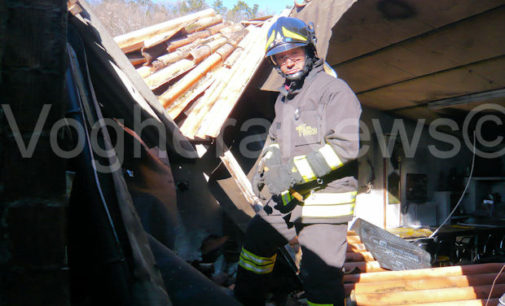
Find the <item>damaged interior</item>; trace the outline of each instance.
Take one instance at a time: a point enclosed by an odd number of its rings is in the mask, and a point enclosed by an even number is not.
[[[105,304],[116,305],[239,305],[231,295],[245,228],[262,204],[252,191],[250,181],[274,114],[273,107],[282,79],[263,57],[266,31],[279,15],[234,23],[228,22],[211,9],[183,16],[154,27],[112,38],[85,1],[44,0],[36,4],[13,0],[0,4],[0,153],[2,164],[0,168],[0,305],[90,305]],[[349,223],[344,282],[349,305],[498,305],[505,290],[504,261],[505,221],[505,59],[505,1],[314,0],[298,3],[280,14],[315,23],[318,53],[355,92],[363,107],[360,125],[359,188],[353,222]],[[301,251],[295,240],[279,250],[268,302],[274,305],[305,305],[299,269]]]

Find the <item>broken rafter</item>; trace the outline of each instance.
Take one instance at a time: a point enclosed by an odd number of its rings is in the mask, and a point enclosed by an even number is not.
[[[228,37],[229,37],[234,33],[241,31],[244,29],[244,26],[239,23],[235,23],[237,24],[233,24],[220,30],[219,32]]]
[[[230,69],[226,69],[226,72],[221,74],[221,76],[216,83],[213,84],[213,89],[212,93],[207,94],[198,102],[199,104],[188,117],[181,128],[181,132],[188,138],[194,139],[197,131],[210,109],[214,106],[216,102],[225,90],[229,83],[231,83],[239,72],[247,65],[234,65]],[[247,45],[250,41],[251,36],[247,35],[244,39],[240,41],[239,46]],[[242,52],[242,47],[235,49],[234,53]],[[244,30],[236,34],[239,35],[243,35],[249,30]],[[235,57],[232,54],[231,57]]]
[[[230,44],[226,44],[220,48],[217,52],[208,57],[186,76],[178,82],[171,88],[160,96],[159,99],[164,107],[167,107],[173,103],[183,92],[187,90],[192,86],[208,72],[218,65],[234,48]]]
[[[177,77],[195,67],[195,63],[192,61],[187,59],[183,59],[158,71],[149,76],[144,79],[149,88],[153,90],[169,82],[173,79]]]
[[[166,108],[169,106],[180,96],[200,79],[208,72],[219,64],[221,60],[221,57],[217,52],[206,59],[201,63],[194,69],[175,84],[160,96],[159,99],[162,105]]]
[[[221,160],[229,172],[242,193],[245,198],[253,208],[256,205],[262,205],[260,200],[254,193],[250,182],[240,166],[237,161],[234,157],[232,153],[228,149],[220,158]]]
[[[232,54],[227,58],[223,65],[225,67],[230,70],[233,66],[238,60],[243,51],[243,49],[239,47],[240,48],[236,48]]]
[[[183,29],[183,25],[176,27],[173,29],[163,33],[150,38],[145,40],[143,43],[143,48],[150,48],[154,46],[164,42],[168,40]]]
[[[172,87],[160,96],[159,99],[162,104],[165,108],[172,104],[183,92],[187,90],[191,87],[208,72],[214,68],[220,63],[224,61],[231,53],[236,47],[236,42],[231,40],[224,45],[219,48],[216,52],[208,57]],[[237,36],[236,39],[240,39]]]
[[[210,26],[218,24],[222,22],[222,18],[219,14],[215,16],[212,16],[200,18],[189,24],[184,24],[177,27],[169,31],[163,33],[151,38],[144,41],[142,49],[142,53],[146,58],[147,62],[150,63],[155,59],[161,55],[166,52],[167,46],[165,42],[172,38],[174,36],[182,31],[185,33],[191,33],[202,30]],[[207,31],[210,33],[212,31]]]
[[[261,28],[250,26],[250,30],[258,33],[253,36],[255,41],[243,47],[245,49],[238,61],[248,63],[247,65],[240,65],[242,69],[236,76],[226,89],[226,96],[219,100],[215,104],[206,116],[196,134],[196,137],[203,138],[209,137],[216,138],[219,134],[224,123],[230,114],[259,65],[263,58],[264,51],[263,49],[266,38],[266,33],[272,23],[276,21],[275,17],[266,22]],[[288,14],[287,10],[282,14]]]
[[[142,56],[137,56],[133,57],[128,56],[128,58],[131,64],[135,66],[138,65],[142,64],[146,62],[146,58]]]
[[[172,30],[180,25],[189,23],[203,17],[213,16],[217,13],[212,9],[208,9],[188,15],[177,18],[161,23],[148,27],[118,36],[114,38],[116,42],[125,53],[131,51],[137,50],[143,47],[143,42],[146,40],[168,31]]]
[[[146,58],[147,62],[150,63],[155,59],[166,52],[167,46],[165,42],[172,38],[174,36],[182,31],[185,33],[190,33],[204,29],[212,25],[222,22],[222,18],[220,15],[214,16],[206,17],[199,19],[188,25],[181,25],[169,31],[163,33],[151,38],[144,41],[142,49],[142,53]]]
[[[207,75],[206,78],[202,79],[195,85],[193,90],[189,90],[178,99],[181,101],[176,101],[167,109],[168,113],[171,118],[177,118],[183,110],[205,92],[212,85],[215,80],[216,79],[212,76]]]
[[[222,45],[217,45],[210,42],[222,36],[222,34],[214,33],[211,37],[206,35],[215,32],[215,30],[211,31],[207,30],[193,34],[199,34],[198,38],[187,45],[185,45],[172,52],[161,56],[156,60],[151,63],[151,66],[145,66],[136,70],[143,78],[146,78],[157,71],[162,69],[167,66],[190,56],[192,55],[189,53],[196,49],[205,44],[210,43],[212,52],[218,47]],[[202,57],[197,60],[198,63],[204,58]]]
[[[216,79],[219,80],[214,83],[210,89],[206,91],[204,96],[199,100],[193,110],[180,128],[183,135],[193,140],[198,126],[202,119],[208,111],[213,104],[211,102],[216,100],[221,94],[226,85],[226,84],[223,80],[228,72],[226,69],[221,69],[217,75]]]
[[[202,39],[208,37],[212,35],[210,30],[208,29],[206,30],[201,31],[194,33],[193,33],[184,38],[183,38],[169,42],[167,46],[167,50],[168,52],[172,52],[177,49],[181,47],[189,44],[197,40],[198,39]]]
[[[194,48],[198,46],[202,43],[202,40],[197,40],[191,44],[179,49],[174,52],[160,56],[156,60],[151,63],[151,66],[145,66],[138,69],[137,68],[137,72],[144,78],[146,78],[153,73],[179,61],[188,57],[190,54],[189,52]]]
[[[190,51],[190,59],[191,59],[197,64],[214,52],[220,47],[224,45],[224,44],[228,42],[228,39],[224,36],[220,34],[218,34],[214,39]]]
[[[209,87],[205,88],[205,92],[203,96],[195,102],[195,104],[188,118],[184,122],[180,129],[183,134],[188,137],[185,133],[187,126],[191,120],[190,117],[192,118],[201,111],[201,107],[206,103],[202,101],[207,101],[210,99],[208,97],[216,94],[220,95],[220,91],[216,89],[222,83],[218,80],[221,80],[226,72],[222,66],[215,69],[215,70],[208,74],[213,81]],[[182,95],[180,99],[179,97],[169,108],[169,114],[173,119],[177,118],[184,108],[185,109],[189,104],[195,100],[191,100],[186,99]],[[203,85],[197,83],[192,87],[199,87]]]
[[[234,75],[225,90],[226,94],[215,103],[203,120],[195,137],[204,138],[208,136],[216,138],[220,132],[221,128],[231,112],[251,78],[263,58],[264,51],[263,49],[266,37],[266,32],[275,20],[271,19],[263,27],[259,28],[252,26],[247,27],[251,33],[252,41],[247,44],[242,45],[244,51],[238,60],[248,65],[234,65]]]
[[[197,32],[209,27],[217,24],[222,23],[223,19],[221,15],[214,15],[216,16],[211,16],[202,18],[197,20],[190,24],[185,26],[184,29],[186,33],[192,33]]]

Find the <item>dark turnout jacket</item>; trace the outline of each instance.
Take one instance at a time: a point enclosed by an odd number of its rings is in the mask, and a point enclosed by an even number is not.
[[[288,89],[285,84],[275,103],[275,117],[270,128],[269,135],[271,141],[279,145],[283,164],[294,160],[302,175],[308,173],[306,182],[294,187],[304,195],[304,203],[293,210],[291,219],[302,218],[303,223],[344,223],[352,219],[353,215],[357,188],[357,166],[355,161],[359,151],[359,120],[361,112],[360,103],[347,83],[328,72],[323,60],[318,60],[301,84],[296,84],[297,88]],[[314,150],[324,157],[325,165],[331,168],[330,172],[320,177],[314,175],[315,171],[310,172],[314,165],[310,159],[304,160]]]

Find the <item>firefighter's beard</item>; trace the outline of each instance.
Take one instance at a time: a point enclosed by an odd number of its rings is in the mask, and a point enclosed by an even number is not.
[[[280,67],[278,70],[285,79],[289,81],[293,81],[297,82],[302,81],[312,68],[314,62],[314,58],[306,55],[304,68],[292,74],[284,74],[280,69]]]

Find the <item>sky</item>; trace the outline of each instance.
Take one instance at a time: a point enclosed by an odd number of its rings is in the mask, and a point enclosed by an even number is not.
[[[288,6],[291,7],[294,5],[294,0],[244,0],[251,9],[257,3],[259,7],[259,11],[268,11],[269,13],[278,14]],[[233,7],[239,0],[222,0],[225,7],[229,9]],[[214,1],[210,0],[205,2],[211,3]],[[301,2],[303,1],[298,1]]]
[[[248,6],[252,8],[254,4],[258,4],[258,10],[266,12],[273,14],[279,14],[288,6],[291,8],[294,4],[294,0],[244,0]],[[225,7],[231,9],[239,0],[222,0]],[[176,3],[178,0],[153,0],[153,2],[160,3]],[[215,1],[213,0],[206,0],[205,2],[210,5]],[[298,2],[300,3],[303,1],[299,0]]]

